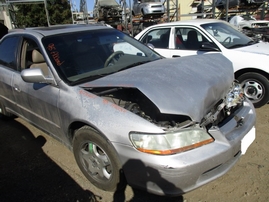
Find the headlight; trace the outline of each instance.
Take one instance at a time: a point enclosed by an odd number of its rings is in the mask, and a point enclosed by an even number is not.
[[[201,129],[183,129],[178,131],[161,134],[152,134],[142,133],[130,132],[130,139],[132,143],[136,149],[142,152],[153,154],[166,155],[173,154],[177,153],[196,148],[214,141],[214,139],[205,131]]]
[[[235,106],[240,103],[244,100],[244,95],[243,90],[240,84],[236,82],[234,82],[232,87],[230,91],[228,93],[225,99],[225,103],[227,109],[228,108]]]

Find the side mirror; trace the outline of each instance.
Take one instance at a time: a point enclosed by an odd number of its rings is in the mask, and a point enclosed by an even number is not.
[[[30,83],[43,83],[54,84],[54,79],[49,77],[45,77],[41,69],[39,68],[31,68],[29,69],[25,69],[21,72],[21,76],[24,81]]]
[[[202,45],[201,45],[199,50],[202,51],[219,51],[219,48],[218,48],[213,44],[209,42],[203,42]]]
[[[154,49],[155,48],[153,44],[149,43],[146,44],[149,48]]]

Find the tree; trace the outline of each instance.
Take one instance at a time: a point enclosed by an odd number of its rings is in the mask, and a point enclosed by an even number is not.
[[[16,5],[17,10],[16,11],[16,23],[17,27],[29,27],[48,26],[48,22],[46,14],[45,5],[42,1],[38,3],[34,3],[20,4]],[[62,24],[68,24],[72,23],[72,16],[70,6],[70,4],[68,0],[47,0],[47,7],[49,19],[49,24],[51,25]]]

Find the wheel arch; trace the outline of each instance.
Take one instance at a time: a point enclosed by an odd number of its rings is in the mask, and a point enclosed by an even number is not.
[[[143,16],[144,14],[144,8],[141,8],[141,11],[140,11]]]
[[[73,145],[73,139],[76,131],[81,128],[85,126],[87,126],[91,128],[91,129],[107,139],[105,135],[102,132],[92,125],[82,121],[75,121],[71,123],[68,128],[68,133],[67,137],[68,135],[69,144],[72,149]]]
[[[237,79],[237,78],[245,73],[253,72],[254,73],[258,73],[264,76],[269,80],[269,74],[268,72],[255,68],[249,67],[247,68],[241,69],[237,71],[233,74],[235,74],[235,79]]]

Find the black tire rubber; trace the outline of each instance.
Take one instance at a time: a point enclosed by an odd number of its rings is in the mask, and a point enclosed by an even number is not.
[[[14,115],[6,111],[6,110],[3,104],[0,102],[0,118],[6,120],[11,119],[16,116],[14,116]]]
[[[113,191],[122,189],[126,185],[126,181],[122,169],[122,167],[115,150],[111,145],[110,142],[88,126],[84,126],[77,130],[74,137],[73,142],[73,152],[77,163],[82,172],[91,183],[97,187],[103,190],[108,191]],[[104,166],[103,169],[100,169],[99,165]],[[106,174],[110,174],[109,178],[106,178]],[[107,158],[107,161],[103,160]],[[108,165],[102,165],[103,163]]]
[[[250,99],[256,109],[257,108],[261,107],[269,102],[269,80],[264,76],[258,73],[253,72],[249,72],[239,76],[237,79],[241,84],[244,90],[245,95]],[[250,85],[252,83],[255,87],[256,83],[261,91],[261,96],[257,99],[252,99],[250,95],[247,92],[246,85],[247,81]],[[253,89],[251,90],[255,90],[255,89],[253,86]]]

